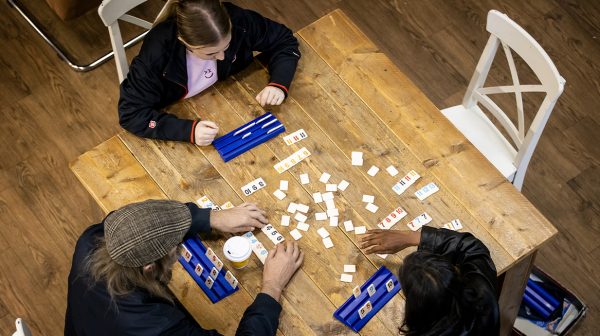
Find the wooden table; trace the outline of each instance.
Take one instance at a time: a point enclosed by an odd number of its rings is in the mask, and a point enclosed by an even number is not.
[[[313,204],[311,194],[325,189],[318,179],[322,172],[330,173],[335,184],[343,179],[351,183],[346,191],[336,193],[336,204],[340,210],[340,223],[351,218],[355,226],[364,225],[371,228],[396,207],[402,207],[410,214],[393,228],[405,230],[408,221],[425,211],[433,217],[432,226],[438,227],[455,218],[488,246],[503,283],[500,299],[503,334],[507,334],[515,317],[536,250],[558,232],[443,116],[422,92],[340,11],[336,10],[298,32],[302,57],[289,97],[283,105],[272,109],[290,132],[303,128],[309,137],[289,147],[278,137],[227,163],[223,162],[214,148],[181,143],[147,140],[123,132],[85,153],[72,163],[71,169],[106,212],[135,201],[166,198],[190,202],[205,194],[217,204],[255,202],[268,211],[270,220],[290,240],[289,229],[278,225],[290,201],[310,204],[311,228],[299,242],[306,254],[304,264],[282,296],[283,311],[278,333],[288,335],[343,335],[355,334],[332,317],[333,311],[349,297],[354,286],[362,284],[381,264],[396,271],[403,257],[415,249],[403,251],[384,260],[374,255],[365,255],[358,249],[355,235],[342,229],[329,228],[335,247],[327,250],[315,230],[328,222],[315,222],[313,213],[324,210],[324,204]],[[202,94],[173,106],[172,111],[183,117],[216,120],[224,134],[265,112],[253,99],[268,80],[267,71],[257,63],[234,78],[219,83]],[[171,288],[200,324],[232,335],[243,312],[260,290],[262,264],[253,256],[249,266],[233,272],[240,282],[241,290],[213,306],[185,271],[177,263]],[[360,332],[365,335],[396,334],[403,317],[404,298],[401,293],[388,303]],[[311,156],[285,173],[278,174],[272,166],[304,146],[312,152]],[[404,174],[413,168],[423,177],[400,197],[390,188]],[[265,178],[268,187],[248,197],[243,196],[240,187],[258,177]],[[420,202],[413,193],[428,182],[435,182],[442,190]],[[357,272],[351,285],[338,281],[344,264],[357,264]],[[361,200],[363,194],[375,195],[379,211],[374,214],[366,210]],[[286,198],[279,201],[272,194],[283,178],[291,182]],[[364,167],[350,166],[350,152],[356,150],[365,152]],[[383,169],[394,164],[402,174],[392,178]],[[365,174],[372,164],[382,169],[374,178]],[[310,174],[311,184],[300,185],[300,173]],[[222,237],[208,243],[216,251],[221,251]],[[267,247],[273,246],[261,232],[256,235]]]

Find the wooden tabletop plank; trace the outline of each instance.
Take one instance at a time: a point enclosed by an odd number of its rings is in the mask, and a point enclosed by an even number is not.
[[[556,233],[556,229],[519,193],[494,168],[443,116],[439,111],[423,94],[386,56],[379,52],[363,33],[340,11],[337,10],[298,32],[336,72],[412,151],[417,158],[430,167],[432,172],[443,183],[440,187],[449,189],[476,218],[480,218],[482,226],[503,245],[516,261],[537,248]]]
[[[273,167],[275,163],[291,154],[295,149],[286,146],[280,138],[257,147],[225,164],[216,151],[211,147],[202,149],[207,158],[230,184],[238,186],[234,189],[241,194],[239,187],[261,176],[267,183],[267,187],[243,199],[255,202],[266,210],[271,221],[288,239],[293,239],[287,234],[295,225],[286,228],[279,225],[281,215],[285,213],[288,203],[292,201],[311,205],[310,216],[317,210],[310,196],[297,181],[298,170],[312,171],[307,166],[316,159],[316,153],[292,169],[293,175],[289,173],[277,174]],[[313,227],[307,232],[302,232],[304,237],[299,241],[306,255],[302,269],[335,306],[330,306],[325,314],[318,317],[320,333],[333,334],[350,331],[331,316],[336,307],[340,305],[350,296],[353,287],[365,281],[376,269],[345,236],[341,231],[332,229],[327,226],[335,246],[334,250],[327,250],[316,232],[317,225],[313,221],[309,220]],[[219,90],[233,93],[235,100],[227,99],[218,92],[210,91],[191,99],[204,119],[218,121],[223,133],[236,128],[263,113],[252,96],[236,81],[226,81],[218,86]],[[339,279],[344,264],[353,263],[357,265],[354,283],[350,285],[341,283]],[[388,334],[389,332],[377,317],[368,323],[363,332],[367,334]],[[290,181],[288,196],[282,201],[277,200],[271,193],[278,188],[280,178]],[[314,311],[319,306],[325,306],[324,302],[306,301],[309,306],[302,308]],[[318,184],[318,174],[311,172],[312,184]],[[262,242],[268,239],[260,232],[257,236]],[[315,146],[304,144],[312,151]]]
[[[351,151],[356,150],[364,151],[365,162],[363,167],[355,167],[370,185],[357,188],[350,188],[341,195],[349,199],[365,213],[364,205],[361,201],[362,193],[373,194],[363,190],[376,190],[385,197],[386,203],[376,198],[376,204],[381,207],[376,216],[376,221],[368,223],[370,227],[376,228],[375,224],[381,220],[396,207],[400,206],[407,211],[408,215],[396,225],[395,229],[407,230],[406,223],[425,211],[432,216],[433,222],[429,225],[439,227],[457,217],[462,221],[465,228],[484,241],[491,251],[495,263],[500,273],[514,260],[497,240],[493,238],[448,190],[442,189],[424,201],[419,201],[413,193],[430,181],[440,185],[439,179],[432,175],[429,171],[396,136],[360,99],[306,43],[303,39],[299,38],[303,58],[296,74],[293,88],[290,92],[290,97],[303,108],[306,119],[311,119],[320,126],[324,133],[346,156],[346,161],[341,164],[349,165]],[[416,184],[400,196],[396,195],[391,188],[403,174],[415,168],[422,177]],[[267,75],[263,72],[254,71],[251,75],[239,79],[245,87],[258,89]],[[404,256],[415,249],[407,249],[398,253],[396,257],[388,256],[385,263],[388,267],[397,268]],[[384,169],[392,163],[402,173],[392,178]],[[365,173],[371,165],[377,165],[381,170],[374,178]],[[372,255],[376,263],[381,264],[382,260]],[[350,239],[355,239],[354,235],[350,235]]]
[[[92,196],[106,213],[117,209],[129,203],[155,198],[159,199],[164,198],[164,194],[156,185],[119,139],[115,136],[80,156],[69,165],[71,169]]]
[[[105,212],[117,209],[127,204],[148,199],[166,199],[167,197],[147,173],[132,154],[118,137],[114,137],[83,154],[71,163],[71,169]],[[213,305],[202,291],[180,264],[176,263],[174,267],[172,280],[169,287],[186,308],[204,328],[217,329],[224,334],[234,334],[238,323],[245,309],[253,300],[243,287],[233,295]]]
[[[221,205],[228,201],[238,205],[244,202],[206,159],[201,151],[195,145],[144,139],[128,133],[122,133],[120,137],[136,158],[147,169],[148,173],[165,192],[170,199],[176,199],[183,202],[189,202],[206,195],[216,204]],[[219,254],[239,282],[252,296],[256,296],[261,290],[262,276],[262,265],[254,255],[248,266],[240,270],[234,269],[221,253],[225,240],[232,235],[212,233],[211,238],[202,241]],[[287,293],[281,304],[286,314],[281,316],[280,329],[287,335],[302,334],[307,335],[314,334],[310,326],[298,312],[294,304],[289,302]],[[303,293],[316,302],[327,300],[309,280],[309,285]],[[246,307],[250,304],[242,300],[234,300],[236,307]],[[188,113],[184,105],[182,114]],[[232,318],[233,323],[239,322]]]
[[[202,196],[208,196],[216,205],[221,205],[228,201],[240,204],[240,199],[226,182],[225,183],[214,167],[207,162],[202,154],[195,145],[175,142],[146,139],[139,137],[127,132],[124,132],[118,135],[125,145],[144,168],[153,180],[165,193],[169,198],[185,202],[193,202]]]

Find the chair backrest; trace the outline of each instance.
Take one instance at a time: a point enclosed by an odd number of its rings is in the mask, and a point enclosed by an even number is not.
[[[476,104],[482,105],[497,119],[516,146],[517,154],[514,163],[517,169],[513,182],[520,190],[527,167],[540,136],[557,100],[564,89],[565,81],[559,74],[554,64],[544,50],[533,37],[506,15],[495,10],[488,11],[486,30],[491,34],[479,61],[463,100],[463,106],[469,108]],[[508,62],[513,85],[486,87],[484,85],[498,48],[501,44]],[[528,129],[526,130],[524,118],[522,92],[542,92],[546,95]],[[488,95],[513,92],[516,99],[517,118],[518,122],[516,126],[507,115]],[[524,85],[520,83],[511,50],[517,53],[527,64],[538,78],[541,84]]]
[[[32,336],[32,334],[26,323],[21,318],[17,318],[15,322],[16,327],[16,331],[14,332],[12,336]]]
[[[147,0],[104,0],[98,8],[98,14],[105,25],[108,29],[110,37],[119,79],[120,83],[126,78],[128,71],[128,63],[118,21],[121,20],[134,24],[149,30],[152,26],[152,23],[127,14],[131,10]]]

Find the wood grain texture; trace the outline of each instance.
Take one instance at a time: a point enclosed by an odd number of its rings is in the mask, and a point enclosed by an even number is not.
[[[536,264],[582,298],[591,310],[574,331],[573,335],[595,335],[600,319],[600,286],[595,275],[600,266],[600,234],[599,205],[593,195],[597,184],[584,183],[598,178],[598,171],[590,168],[598,165],[597,140],[599,117],[596,111],[600,103],[598,59],[600,55],[597,39],[600,7],[596,1],[556,0],[517,1],[429,0],[418,1],[378,0],[348,0],[234,1],[280,21],[297,31],[336,8],[341,8],[390,60],[416,84],[437,107],[444,108],[460,102],[488,35],[485,29],[486,12],[491,9],[501,10],[517,21],[540,42],[568,83],[543,133],[526,176],[523,193],[559,230],[560,234],[538,253]],[[103,212],[69,170],[68,163],[87,150],[119,132],[116,110],[118,92],[115,67],[112,61],[90,73],[73,73],[10,7],[3,1],[0,5],[2,52],[0,56],[0,96],[2,121],[0,125],[0,187],[10,209],[16,213],[32,211],[39,220],[39,225],[50,228],[46,239],[62,241],[53,260],[70,266],[70,254],[80,232],[103,217]],[[15,253],[1,254],[4,259],[15,258],[9,264],[21,267],[18,271],[4,267],[0,271],[0,301],[7,312],[0,322],[0,334],[11,334],[14,330],[14,317],[23,317],[32,325],[35,334],[53,335],[62,334],[63,309],[45,309],[45,305],[64,306],[68,266],[59,268],[55,276],[64,282],[54,282],[45,287],[25,279],[29,273],[39,271],[36,265],[21,262],[19,248]],[[83,58],[108,49],[108,37],[105,27],[97,24],[95,12],[59,26],[50,15],[43,23],[52,24],[59,39]],[[0,251],[11,249],[9,233],[17,230],[26,236],[31,227],[20,225],[26,218],[5,216],[0,223],[0,233],[6,236]],[[44,0],[27,1],[27,8],[37,12],[48,10]],[[11,292],[32,294],[17,301],[8,299]],[[59,294],[46,300],[38,298],[51,291]],[[76,105],[81,117],[74,117],[71,110]],[[139,46],[128,51],[129,58],[137,53]],[[576,183],[569,181],[585,171]],[[596,122],[578,124],[585,118]],[[31,183],[21,184],[32,176]],[[68,103],[71,96],[80,97]],[[29,160],[36,153],[43,153]]]
[[[356,248],[341,231],[328,228],[335,246],[335,253],[325,248],[313,225],[309,232],[303,233],[303,237],[299,242],[305,254],[304,264],[299,275],[303,277],[305,272],[307,282],[297,283],[292,282],[286,292],[302,298],[303,292],[316,288],[324,293],[332,305],[322,301],[308,301],[307,305],[295,306],[304,320],[319,334],[349,333],[332,315],[336,307],[342,304],[351,293],[353,287],[365,281],[376,269]],[[260,204],[267,213],[273,224],[278,223],[289,202],[310,204],[312,208],[307,215],[312,215],[316,211],[310,195],[301,187],[297,176],[309,166],[313,182],[318,178],[311,164],[313,156],[279,176],[272,166],[300,148],[288,148],[280,140],[276,145],[274,141],[258,147],[226,163],[224,163],[214,148],[202,149],[208,160],[244,200]],[[210,90],[192,99],[196,111],[208,120],[219,120],[223,130],[231,130],[253,119],[264,112],[253,99],[254,95],[249,94],[239,82],[228,81],[224,84],[217,86],[218,92]],[[247,197],[241,195],[240,187],[258,177],[262,177],[267,185],[266,192],[257,192]],[[354,276],[355,280],[352,285],[339,282],[339,275],[344,263],[351,263],[357,264],[357,272]],[[368,323],[364,332],[368,334],[375,333],[387,334],[391,331],[376,317]],[[285,199],[279,202],[272,194],[282,177],[291,183]],[[294,129],[300,126],[299,120],[287,119],[295,114],[291,112],[277,116],[283,123]],[[285,227],[278,226],[278,230],[285,234],[295,226]],[[256,235],[263,243],[269,240],[260,232]],[[301,145],[314,149],[315,145],[308,144],[306,138]],[[403,303],[400,299],[390,302],[390,307]],[[395,329],[400,325],[385,321]],[[320,156],[318,160],[326,159]],[[310,224],[316,224],[311,219]],[[288,234],[286,239],[292,239]]]
[[[117,209],[127,204],[148,199],[161,199],[165,198],[163,193],[122,143],[118,137],[114,137],[82,155],[71,164],[71,169],[106,213]]]
[[[24,316],[42,316],[49,311],[66,311],[66,286],[62,275],[68,272],[69,264],[60,261],[68,257],[64,247],[58,243],[45,238],[53,236],[44,228],[44,221],[37,218],[13,190],[8,189],[0,193],[0,221],[3,225],[2,239],[6,245],[0,253],[0,269],[5,270],[0,280],[0,288],[3,304],[10,308],[12,320],[12,327],[14,327],[14,313]],[[52,321],[48,320],[46,326],[38,321],[31,321],[31,328],[35,333],[48,329],[60,330],[64,321],[56,320]],[[53,291],[45,291],[44,288],[53,288]],[[8,224],[19,222],[19,226]]]
[[[387,56],[376,51],[374,45],[339,10],[298,32],[355,91],[375,113],[410,149],[413,154],[423,162],[436,159],[437,164],[431,166],[432,174],[440,179],[442,188],[446,188],[458,198],[475,217],[481,220],[481,224],[504,246],[515,260],[522,257],[554,235],[557,231],[535,208],[527,206],[527,200],[513,188],[477,150],[440,114],[438,109],[393,65]],[[321,31],[330,31],[328,35],[320,34]]]
[[[423,178],[416,185],[415,189],[431,181],[440,182],[426,170],[427,166],[417,161],[405,144],[398,140],[385,124],[378,119],[372,117],[372,112],[347,84],[342,81],[301,38],[301,44],[304,62],[308,65],[300,68],[296,77],[294,90],[290,96],[301,102],[308,116],[321,125],[336,124],[340,127],[327,128],[327,134],[347,155],[353,150],[359,149],[368,151],[365,167],[376,164],[383,170],[377,178],[378,183],[373,183],[374,179],[369,178],[372,186],[368,187],[385,193],[393,205],[402,205],[411,215],[399,224],[397,229],[405,229],[405,223],[426,210],[437,220],[431,225],[438,226],[458,217],[475,234],[483,240],[493,253],[499,273],[512,263],[512,259],[505,250],[487,231],[475,224],[477,220],[452,196],[446,190],[442,190],[424,202],[420,202],[408,191],[400,197],[390,192],[390,186],[397,182],[398,177],[390,177],[383,169],[389,165],[395,165],[403,174],[412,169],[418,169]],[[378,214],[377,219],[381,219],[390,212],[389,207]],[[391,257],[386,264],[399,264],[399,259]],[[399,254],[399,258],[412,251],[410,249]],[[371,134],[365,138],[364,134]],[[361,197],[360,193],[354,197]]]

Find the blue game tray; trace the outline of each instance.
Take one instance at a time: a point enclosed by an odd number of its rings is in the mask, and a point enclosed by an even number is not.
[[[232,159],[255,147],[284,132],[286,127],[274,116],[269,111],[263,115],[236,129],[214,140],[213,144],[225,162],[227,162]]]
[[[211,301],[213,303],[217,302],[239,290],[239,285],[233,288],[225,278],[227,270],[224,266],[219,272],[211,288],[206,285],[206,280],[210,275],[211,269],[216,266],[212,262],[206,255],[207,248],[203,244],[198,237],[188,238],[182,244],[191,252],[192,256],[188,263],[183,256],[179,256],[179,261],[190,275],[196,282]],[[198,263],[203,269],[200,275],[198,275],[195,270]]]
[[[361,291],[360,295],[357,297],[352,296],[334,312],[333,316],[349,327],[355,332],[359,332],[366,323],[395,295],[400,291],[401,287],[399,282],[395,275],[388,270],[385,266],[383,266],[360,287]],[[359,310],[364,307],[368,300],[371,302],[372,308],[361,320]],[[371,297],[366,289],[373,284],[375,287],[376,291]],[[385,284],[391,279],[393,283],[393,288],[388,291]]]

